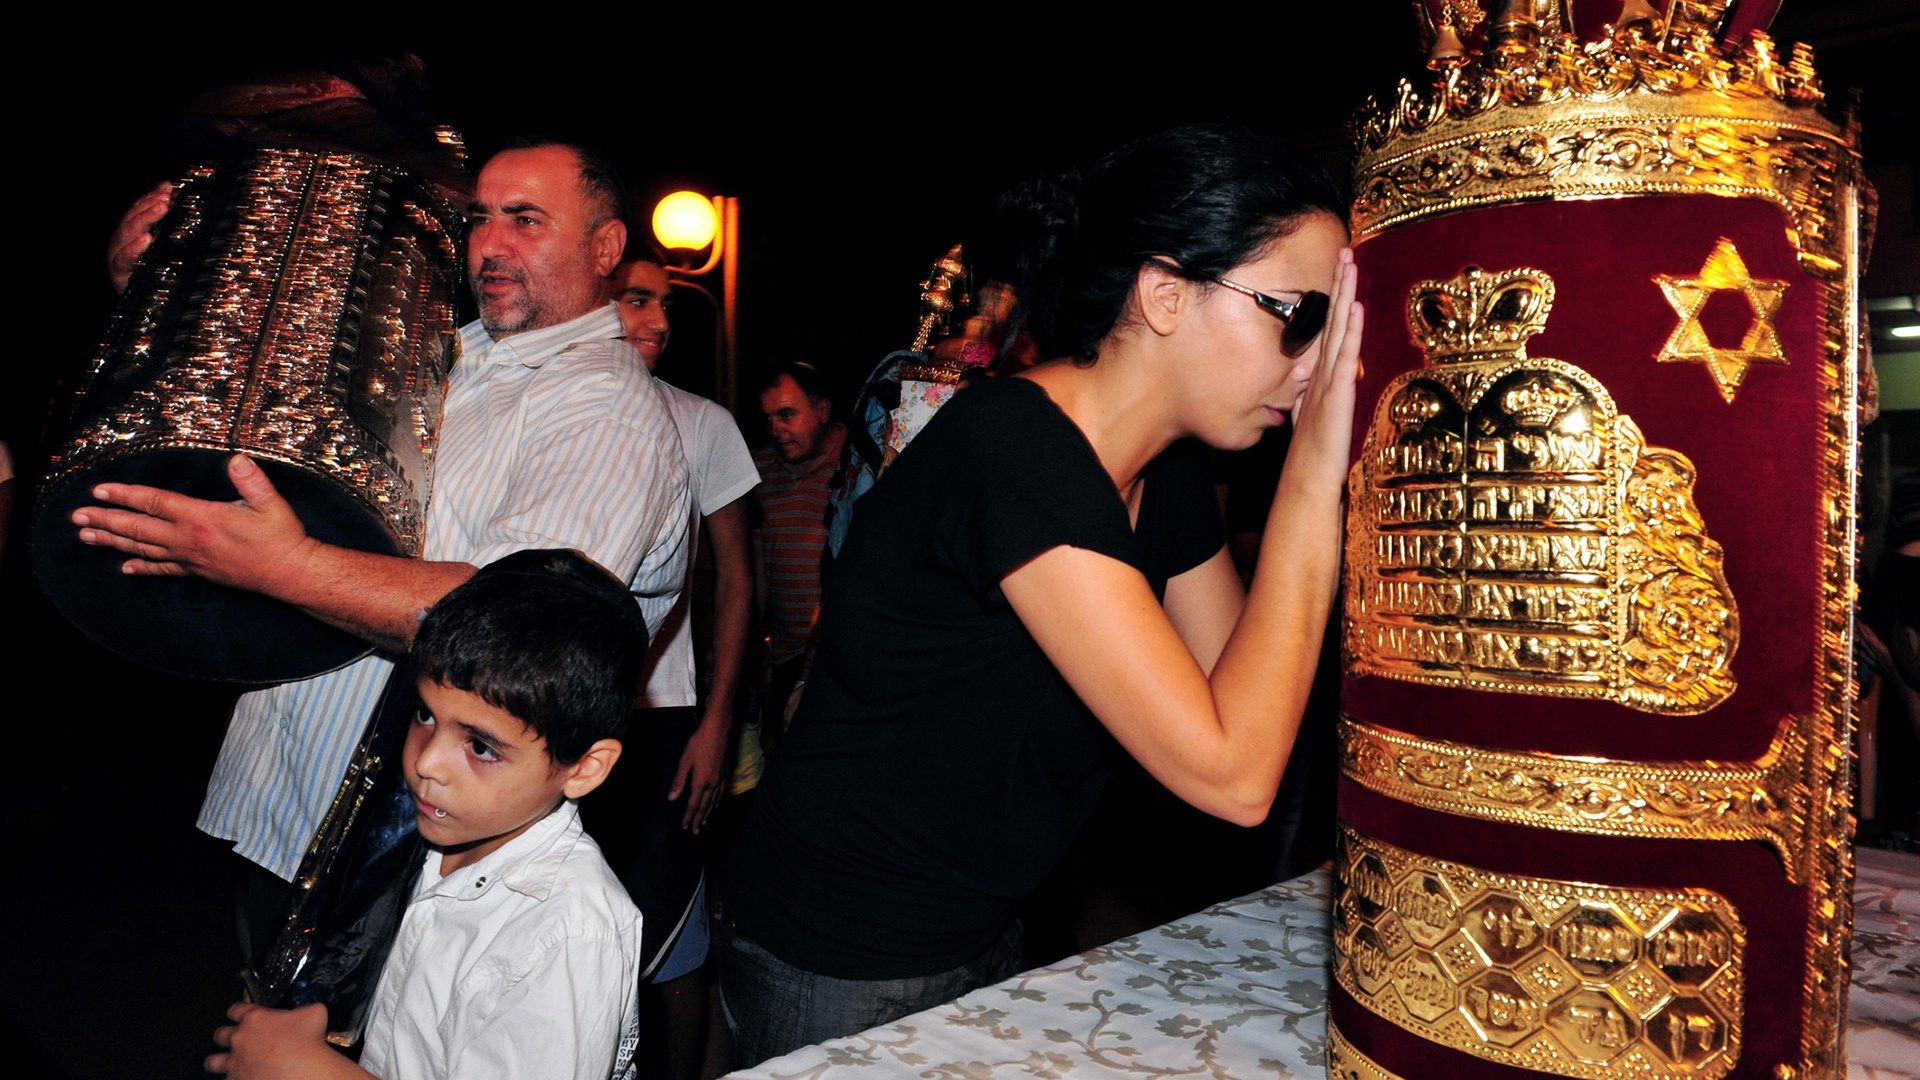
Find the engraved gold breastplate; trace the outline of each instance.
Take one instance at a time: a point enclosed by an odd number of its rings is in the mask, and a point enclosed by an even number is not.
[[[1336,863],[1345,883],[1334,911],[1335,977],[1349,993],[1406,1029],[1488,1060],[1573,1077],[1720,1077],[1732,1069],[1741,1048],[1746,928],[1730,902],[1712,890],[1615,887],[1493,873],[1413,853],[1342,828]]]
[[[1396,378],[1379,400],[1361,458],[1351,471],[1345,631],[1349,673],[1476,689],[1610,700],[1652,713],[1701,713],[1734,692],[1729,665],[1738,643],[1738,611],[1721,569],[1722,556],[1692,500],[1693,466],[1679,452],[1650,446],[1598,379],[1573,364],[1526,355],[1526,339],[1543,329],[1555,295],[1552,279],[1540,270],[1520,268],[1490,273],[1471,266],[1449,281],[1422,281],[1410,294],[1407,317],[1429,365]]]

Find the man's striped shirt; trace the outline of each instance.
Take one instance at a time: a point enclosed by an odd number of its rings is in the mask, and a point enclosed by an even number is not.
[[[449,380],[438,445],[423,558],[485,565],[513,551],[530,548],[575,548],[632,584],[651,633],[657,631],[685,580],[689,502],[685,467],[675,427],[636,349],[623,340],[615,307],[607,305],[569,322],[492,340],[476,321],[461,330],[462,355]],[[237,704],[197,823],[203,832],[235,842],[235,852],[290,881],[331,800],[393,665],[376,654],[324,675],[248,693]]]
[[[846,434],[843,426],[835,423],[813,468],[803,471],[784,462],[771,447],[762,447],[753,457],[762,479],[753,492],[759,515],[759,536],[766,583],[771,662],[782,663],[803,653],[820,598],[820,562],[828,533],[825,521],[828,484],[840,458]]]

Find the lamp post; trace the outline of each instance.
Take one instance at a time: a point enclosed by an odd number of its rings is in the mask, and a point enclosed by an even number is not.
[[[714,304],[717,313],[714,363],[715,397],[731,411],[735,409],[737,356],[735,346],[738,258],[738,200],[727,196],[707,197],[691,191],[680,191],[667,196],[656,206],[651,220],[656,239],[669,251],[709,252],[705,263],[696,268],[666,267],[675,285],[698,292]],[[689,279],[710,273],[717,267],[721,270],[722,294],[717,301],[710,290]]]

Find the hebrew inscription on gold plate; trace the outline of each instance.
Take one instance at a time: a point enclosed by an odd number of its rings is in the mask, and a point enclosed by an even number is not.
[[[1693,503],[1694,466],[1679,452],[1650,446],[1601,383],[1583,369],[1559,360],[1527,357],[1526,340],[1543,329],[1555,295],[1551,277],[1529,267],[1489,273],[1471,266],[1450,281],[1421,281],[1410,294],[1406,317],[1430,364],[1396,378],[1380,398],[1361,458],[1351,471],[1344,646],[1350,673],[1477,689],[1611,700],[1644,711],[1685,715],[1709,709],[1735,690],[1730,663],[1738,642],[1738,610],[1722,571],[1722,554]]]
[[[1336,869],[1340,885],[1334,908],[1335,978],[1360,1003],[1390,1021],[1429,1040],[1496,1062],[1572,1077],[1718,1078],[1737,1062],[1742,1038],[1745,927],[1728,900],[1710,890],[1630,888],[1502,875],[1405,851],[1342,826]]]

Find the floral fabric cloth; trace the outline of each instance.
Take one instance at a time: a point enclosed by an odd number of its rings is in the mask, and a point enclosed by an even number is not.
[[[963,996],[956,1001],[853,1036],[801,1050],[734,1075],[771,1080],[877,1080],[882,1077],[982,1080],[997,1077],[1157,1077],[1198,1074],[1219,1079],[1323,1076],[1331,876],[1322,870]]]
[[[1221,1080],[1323,1077],[1331,876],[1323,869],[993,986],[852,1037],[831,1040],[732,1075],[753,1080],[992,1080],[996,1078],[1062,1078],[1203,1076]],[[1862,849],[1858,854],[1848,1043],[1849,1077],[1857,1080],[1920,1077],[1920,857]]]
[[[902,378],[900,382],[900,404],[890,415],[886,438],[886,447],[897,455],[926,425],[935,414],[952,396],[959,386],[951,383]]]
[[[1861,848],[1856,854],[1853,937],[1850,953],[1852,970],[1846,1042],[1849,1080],[1909,1080],[1920,1075],[1920,856]]]

